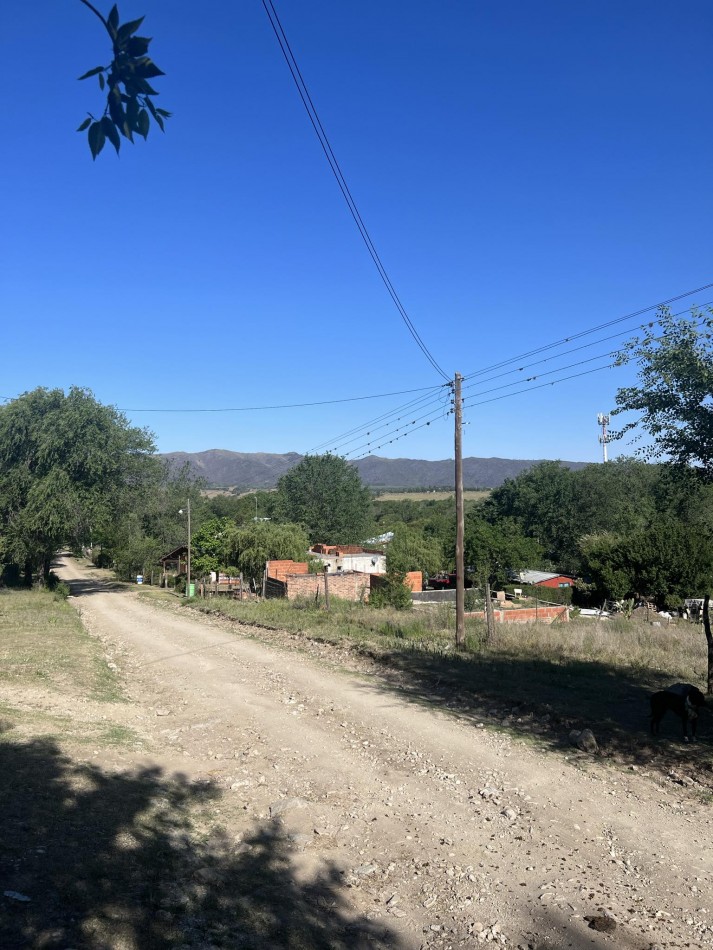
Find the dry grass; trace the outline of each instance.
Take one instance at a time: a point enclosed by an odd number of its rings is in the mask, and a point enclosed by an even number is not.
[[[638,620],[617,619],[608,621],[574,620],[569,623],[539,624],[497,624],[494,643],[486,645],[484,623],[478,619],[466,618],[467,653],[465,657],[509,659],[522,665],[528,661],[566,665],[570,663],[597,663],[616,669],[697,680],[704,676],[706,667],[706,643],[698,626],[681,621],[668,627],[655,627]],[[198,609],[219,612],[240,621],[304,634],[313,638],[338,643],[349,642],[383,651],[403,647],[447,655],[454,653],[455,619],[453,607],[449,605],[403,612],[391,609],[377,609],[332,598],[331,611],[325,611],[323,602],[274,600],[245,603],[221,598],[193,603]]]
[[[34,590],[30,591],[2,590],[0,594],[0,681],[19,687],[40,686],[62,694],[75,694],[80,683],[83,697],[100,701],[115,701],[120,699],[116,676],[109,668],[102,655],[101,645],[84,630],[76,610],[61,597],[48,591]]]
[[[549,660],[554,662],[591,661],[628,671],[650,671],[695,681],[704,676],[706,667],[706,644],[700,629],[696,625],[684,622],[666,627],[655,627],[638,620],[622,619],[603,622],[576,619],[568,624],[551,624],[501,625],[497,627],[494,649],[503,654]]]

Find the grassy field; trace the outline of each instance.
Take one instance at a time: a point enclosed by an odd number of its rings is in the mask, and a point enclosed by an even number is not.
[[[405,491],[401,492],[389,491],[378,494],[378,500],[393,501],[402,501],[406,500],[421,501],[437,501],[454,497],[454,490],[442,489],[444,490],[424,491]],[[487,490],[465,489],[463,494],[466,501],[479,501],[488,497],[491,491]]]

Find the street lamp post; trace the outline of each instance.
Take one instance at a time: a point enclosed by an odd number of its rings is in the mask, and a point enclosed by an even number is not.
[[[187,532],[188,536],[187,555],[187,575],[186,596],[191,597],[191,520],[190,497],[187,502]],[[179,510],[179,514],[183,514],[183,509]]]

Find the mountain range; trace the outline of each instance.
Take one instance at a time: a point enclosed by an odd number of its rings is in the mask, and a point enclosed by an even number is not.
[[[203,478],[210,487],[223,488],[236,488],[240,490],[274,488],[281,476],[300,461],[303,456],[293,452],[282,454],[233,452],[228,450],[214,449],[196,453],[176,452],[163,454],[173,470],[188,464],[195,475]],[[369,456],[353,463],[365,484],[376,489],[406,489],[453,488],[454,478],[454,460],[393,459]],[[463,459],[463,473],[464,487],[472,489],[496,487],[542,461],[534,460],[468,457]],[[563,461],[562,464],[571,469],[579,469],[589,463]]]

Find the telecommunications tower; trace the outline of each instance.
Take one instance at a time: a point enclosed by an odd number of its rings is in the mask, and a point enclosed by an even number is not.
[[[599,441],[602,445],[603,451],[603,461],[605,464],[608,460],[607,446],[609,439],[608,427],[610,422],[610,418],[609,414],[598,413],[597,421],[602,430],[599,436]]]

